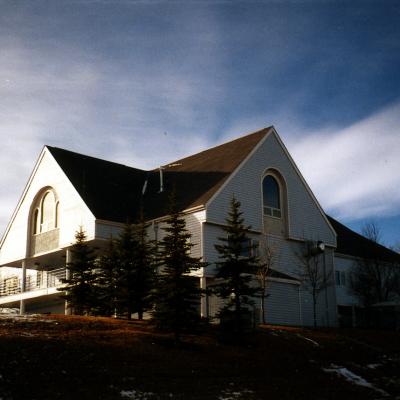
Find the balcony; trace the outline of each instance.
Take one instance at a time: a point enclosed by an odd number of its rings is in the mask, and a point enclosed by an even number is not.
[[[18,276],[10,276],[0,281],[0,305],[24,299],[43,296],[43,295],[56,293],[58,288],[62,286],[62,280],[66,278],[66,268],[61,268],[48,271],[36,271],[36,274],[27,274],[24,293],[22,290],[22,279]]]

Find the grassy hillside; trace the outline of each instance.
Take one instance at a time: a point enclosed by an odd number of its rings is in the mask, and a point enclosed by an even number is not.
[[[157,333],[145,322],[132,322],[101,318],[54,316],[16,317],[0,316],[0,400],[33,399],[206,399],[224,400],[259,399],[400,399],[400,333],[350,330],[314,330],[264,326],[246,345],[238,346],[217,343],[213,329],[195,336],[184,336],[182,345],[176,346],[169,335]]]

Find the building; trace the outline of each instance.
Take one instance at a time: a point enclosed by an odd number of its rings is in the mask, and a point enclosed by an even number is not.
[[[312,298],[304,283],[299,279],[301,266],[300,256],[308,243],[322,244],[323,252],[318,256],[325,279],[332,282],[318,297],[318,325],[337,326],[337,292],[334,284],[336,233],[331,220],[327,217],[293,161],[273,126],[262,130],[149,171],[137,169],[49,146],[44,146],[0,244],[0,266],[2,271],[0,277],[0,307],[21,307],[21,312],[64,312],[64,303],[60,298],[57,289],[66,272],[65,267],[70,258],[69,248],[73,244],[75,232],[82,226],[90,243],[100,249],[104,247],[111,236],[117,235],[125,222],[136,221],[141,204],[146,218],[150,223],[149,236],[156,240],[162,238],[169,193],[175,188],[178,206],[184,215],[187,227],[192,235],[193,255],[200,257],[210,265],[197,273],[200,286],[204,288],[214,283],[214,264],[218,257],[214,245],[222,234],[232,195],[240,201],[246,224],[251,225],[249,236],[259,245],[260,251],[266,243],[273,245],[276,253],[268,289],[269,295],[266,301],[267,319],[270,323],[298,325],[313,325]],[[201,299],[201,312],[203,316],[215,315],[220,305],[217,298],[209,297]]]
[[[385,279],[393,277],[389,271],[397,271],[397,285],[400,285],[400,255],[389,249],[351,230],[339,222],[328,216],[329,221],[337,233],[337,247],[335,253],[335,274],[336,298],[339,324],[346,327],[353,326],[364,326],[371,325],[384,328],[400,328],[400,287],[396,290],[389,290],[391,286],[385,283]],[[381,294],[384,298],[375,298],[371,311],[370,321],[367,321],[366,310],[359,298],[352,293],[350,280],[352,271],[357,264],[364,269],[369,268],[373,274],[378,273],[375,278],[376,283],[381,281],[380,286],[385,290],[381,290]],[[371,298],[375,297],[371,287]]]

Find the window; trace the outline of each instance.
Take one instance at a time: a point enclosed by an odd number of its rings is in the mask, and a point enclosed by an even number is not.
[[[52,192],[46,192],[42,200],[41,209],[41,232],[47,231],[55,227],[55,201],[54,196]]]
[[[259,248],[258,250],[259,245],[259,241],[258,240],[254,240],[247,238],[241,242],[240,256],[243,257],[258,257],[259,253]],[[233,243],[229,241],[229,237],[228,239],[228,245],[233,246]]]
[[[281,218],[282,214],[281,209],[281,204],[280,187],[276,179],[271,175],[267,175],[263,180],[263,209],[264,215],[273,217],[277,218]]]
[[[336,285],[339,286],[346,286],[346,273],[343,271],[335,271],[335,277]]]
[[[51,190],[47,190],[37,201],[32,216],[32,234],[39,234],[54,229],[58,227],[58,214],[59,204],[56,200],[55,193]]]

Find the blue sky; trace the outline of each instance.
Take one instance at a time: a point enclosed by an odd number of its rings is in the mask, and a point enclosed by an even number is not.
[[[201,1],[174,2],[152,1],[0,1],[0,139],[3,147],[0,160],[0,232],[4,230],[43,144],[53,145],[141,168],[151,168],[269,125],[275,126],[324,209],[357,231],[367,221],[375,221],[380,225],[385,243],[391,245],[400,241],[400,23],[400,3],[396,1],[257,1],[253,2]]]

